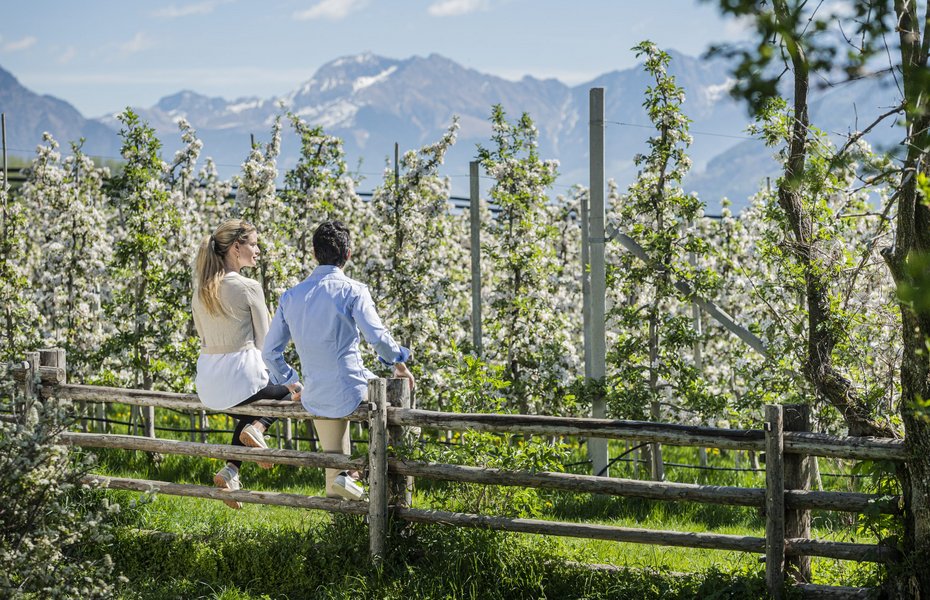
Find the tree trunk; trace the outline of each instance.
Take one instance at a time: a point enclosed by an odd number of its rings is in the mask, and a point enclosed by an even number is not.
[[[841,413],[852,436],[868,436],[891,437],[894,431],[879,425],[873,420],[868,406],[862,399],[851,381],[834,366],[832,354],[838,340],[832,326],[834,320],[830,307],[829,290],[827,278],[814,263],[818,252],[811,217],[803,202],[803,180],[807,152],[809,120],[808,110],[809,64],[803,47],[791,32],[791,17],[785,0],[773,0],[775,11],[784,32],[783,39],[792,64],[794,83],[793,121],[789,142],[789,151],[783,175],[778,187],[778,201],[788,220],[788,232],[793,238],[793,252],[804,269],[806,298],[808,306],[808,332],[807,355],[804,367],[806,377],[813,385],[819,397],[828,402]]]
[[[906,568],[903,577],[896,581],[896,592],[901,597],[930,598],[930,509],[930,418],[920,402],[930,398],[930,358],[927,354],[927,344],[930,339],[930,311],[901,302],[903,352],[901,370],[901,414],[905,430],[905,440],[911,458],[899,469],[904,502]],[[903,83],[907,132],[907,152],[902,169],[903,179],[899,192],[896,236],[894,247],[883,250],[883,256],[897,285],[912,286],[920,280],[930,282],[930,272],[915,273],[915,260],[930,255],[930,207],[918,196],[917,174],[930,172],[926,163],[930,149],[930,103],[926,95],[929,38],[926,27],[930,22],[925,4],[925,32],[921,42],[920,17],[916,2],[896,0],[897,30],[901,47],[901,71]]]

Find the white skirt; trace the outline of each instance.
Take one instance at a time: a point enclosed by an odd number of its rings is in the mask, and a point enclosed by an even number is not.
[[[235,406],[253,395],[268,384],[269,377],[260,352],[257,348],[252,347],[241,351],[221,354],[201,354],[198,359],[195,383],[198,395],[202,403],[210,408],[220,410]]]

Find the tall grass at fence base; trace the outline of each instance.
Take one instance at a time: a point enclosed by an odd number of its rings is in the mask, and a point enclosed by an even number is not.
[[[358,517],[337,517],[301,527],[255,527],[242,522],[208,532],[157,534],[126,527],[121,530],[111,550],[119,557],[118,566],[129,580],[120,597],[126,600],[151,600],[183,597],[238,600],[318,598],[331,599],[382,598],[386,600],[416,598],[640,598],[644,599],[763,598],[765,587],[760,568],[731,573],[714,570],[680,576],[667,571],[626,569],[596,570],[553,554],[552,543],[535,538],[512,536],[496,532],[428,526],[407,527],[393,532],[392,552],[380,569],[373,566],[367,555],[367,528]]]

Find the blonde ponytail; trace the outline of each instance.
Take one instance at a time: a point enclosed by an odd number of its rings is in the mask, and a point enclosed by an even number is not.
[[[249,235],[256,230],[254,226],[241,219],[231,219],[220,225],[213,234],[205,237],[201,243],[195,260],[193,278],[196,292],[208,313],[216,316],[228,314],[228,308],[223,304],[219,294],[219,286],[225,274],[225,256],[230,246],[237,242],[246,243]]]

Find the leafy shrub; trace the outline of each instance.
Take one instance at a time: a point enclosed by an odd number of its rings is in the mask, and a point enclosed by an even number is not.
[[[111,557],[98,551],[111,540],[110,516],[120,508],[81,482],[94,463],[93,456],[69,453],[69,448],[61,443],[60,435],[69,425],[70,405],[51,399],[28,403],[21,423],[0,423],[0,562],[4,567],[0,574],[0,596],[8,598],[108,598],[114,595]],[[96,557],[88,558],[84,552],[89,547],[95,548]]]

